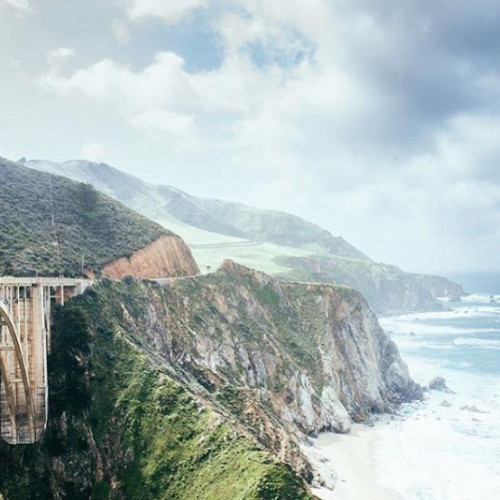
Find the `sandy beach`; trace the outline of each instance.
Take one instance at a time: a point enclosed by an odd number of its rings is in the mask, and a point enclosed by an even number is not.
[[[335,484],[334,490],[326,488],[314,488],[313,493],[323,500],[359,500],[363,499],[378,500],[404,500],[399,494],[380,485],[377,478],[375,461],[373,455],[374,446],[378,438],[378,427],[371,428],[360,424],[354,424],[350,434],[343,435],[332,433],[322,433],[318,438],[313,440],[314,445],[304,449],[314,466],[319,470],[329,486]]]

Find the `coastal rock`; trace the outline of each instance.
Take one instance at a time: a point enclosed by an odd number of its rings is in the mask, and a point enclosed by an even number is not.
[[[281,275],[282,279],[313,282],[342,284],[350,286],[360,291],[375,312],[385,314],[397,314],[403,312],[442,310],[442,305],[433,295],[427,287],[427,281],[425,276],[416,275],[404,272],[396,266],[374,263],[369,261],[353,260],[346,266],[345,260],[335,256],[315,255],[304,257],[294,256],[278,257],[274,259],[279,265],[290,268],[290,271]],[[436,287],[435,291],[443,291]]]
[[[447,298],[451,301],[455,301],[460,302],[462,296],[466,295],[466,293],[461,285],[451,281],[443,277],[430,275],[413,275],[419,282],[423,286],[435,297],[443,298]]]
[[[446,385],[446,380],[442,377],[438,376],[434,378],[429,382],[429,389],[442,392],[453,393]]]
[[[465,405],[459,408],[463,411],[468,411],[474,413],[478,413],[485,414],[489,413],[489,412],[478,409],[475,405]]]

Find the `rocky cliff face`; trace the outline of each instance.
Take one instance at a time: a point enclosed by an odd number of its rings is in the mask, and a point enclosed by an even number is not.
[[[443,295],[433,293],[441,292],[446,288],[445,283],[450,290],[461,290],[461,286],[444,279],[440,282],[438,278],[406,273],[395,266],[351,259],[343,259],[333,256],[324,256],[319,255],[308,257],[283,257],[276,259],[280,264],[291,268],[290,272],[280,275],[284,280],[346,284],[353,287],[360,291],[374,310],[381,314],[394,314],[407,312],[441,310],[442,306],[435,297]]]
[[[395,403],[411,399],[419,392],[411,380],[394,344],[379,326],[376,318],[360,294],[350,288],[308,284],[283,284],[266,275],[226,261],[217,274],[194,281],[180,281],[166,287],[161,294],[172,312],[160,322],[168,327],[163,338],[183,338],[181,351],[168,343],[157,346],[178,364],[200,370],[213,382],[214,376],[219,386],[240,387],[242,392],[250,391],[255,399],[275,416],[287,432],[308,434],[327,429],[343,432],[348,431],[350,419],[361,419],[371,411],[386,411]],[[176,318],[183,317],[183,327],[197,335],[187,335]]]
[[[133,253],[129,258],[125,257],[115,260],[105,265],[102,271],[102,275],[117,279],[127,276],[132,276],[143,279],[160,278],[164,278],[176,276],[192,276],[199,273],[199,269],[189,249],[182,239],[174,235],[169,235],[161,237],[143,248]]]
[[[439,276],[425,275],[414,275],[416,280],[424,287],[431,292],[434,297],[456,299],[466,295],[466,293],[461,285]]]
[[[43,442],[30,450],[0,446],[0,492],[9,500],[28,498],[204,499],[208,500],[259,499],[312,499],[303,480],[312,480],[311,468],[298,446],[305,436],[328,429],[347,433],[352,420],[363,420],[372,412],[391,411],[398,403],[420,396],[420,388],[413,383],[394,343],[386,336],[361,295],[350,288],[324,285],[286,284],[228,261],[214,274],[189,278],[173,278],[162,284],[129,279],[118,283],[105,279],[58,312],[51,365],[51,392],[49,428]]]

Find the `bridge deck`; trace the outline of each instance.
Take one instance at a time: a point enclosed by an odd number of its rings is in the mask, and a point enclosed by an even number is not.
[[[34,286],[33,285],[58,287],[56,286],[67,286],[71,287],[81,285],[88,285],[92,283],[92,281],[87,279],[56,277],[15,277],[0,277],[0,285]]]

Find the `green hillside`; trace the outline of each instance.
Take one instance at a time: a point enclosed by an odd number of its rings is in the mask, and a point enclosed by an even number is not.
[[[10,446],[0,440],[0,495],[6,500],[116,500],[314,500],[306,484],[313,479],[312,468],[301,448],[308,436],[326,429],[348,432],[351,420],[365,421],[372,412],[394,411],[400,403],[422,397],[420,389],[411,379],[394,343],[389,339],[359,293],[345,287],[287,284],[229,261],[215,273],[174,280],[165,285],[128,278],[120,281],[105,279],[95,282],[85,293],[55,309],[49,363],[49,416],[47,430],[41,442],[26,446]]]
[[[97,271],[110,260],[129,255],[163,235],[172,234],[159,225],[97,191],[91,185],[75,182],[61,177],[30,169],[0,158],[0,275],[53,275],[80,276],[83,268]]]
[[[123,320],[123,310],[128,307],[137,321],[144,323],[143,309],[148,299],[134,281],[113,282],[105,280],[54,313],[54,341],[49,362],[50,392],[48,428],[42,441],[30,446],[10,446],[0,440],[0,498],[11,500],[43,500],[52,499],[85,500],[123,499],[136,500],[314,500],[303,480],[289,465],[279,460],[240,425],[195,394],[180,372],[173,379],[166,359],[161,359],[161,368],[155,359],[162,355],[147,339],[152,330],[143,330],[138,337]]]

